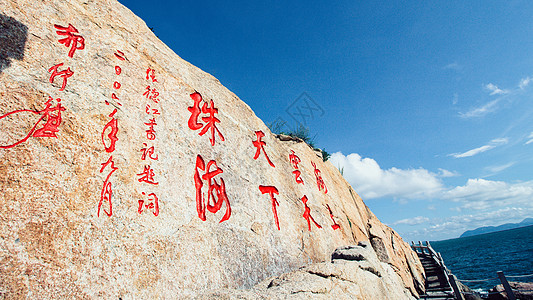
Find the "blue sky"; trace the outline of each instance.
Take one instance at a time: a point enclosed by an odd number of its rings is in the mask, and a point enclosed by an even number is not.
[[[344,176],[381,220],[395,229],[407,240],[437,240],[456,237],[466,230],[481,226],[520,221],[533,213],[533,1],[470,1],[422,2],[388,1],[381,3],[350,1],[233,1],[226,3],[215,1],[153,1],[121,0],[124,4],[153,28],[157,36],[184,59],[213,75],[250,106],[263,121],[285,120],[292,129],[303,122],[308,127],[318,146],[333,154],[331,162],[344,170]],[[303,107],[302,103],[310,105],[305,117],[299,116],[293,108]]]

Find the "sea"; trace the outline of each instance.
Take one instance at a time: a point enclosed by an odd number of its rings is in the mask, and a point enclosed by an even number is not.
[[[479,235],[446,240],[440,241],[430,242],[435,251],[440,252],[447,267],[464,284],[477,291],[486,291],[491,288],[500,283],[498,279],[497,271],[503,271],[508,281],[533,282],[533,226],[528,226],[520,228]],[[468,282],[468,280],[486,280],[479,282]],[[512,277],[521,275],[532,275],[524,277]]]

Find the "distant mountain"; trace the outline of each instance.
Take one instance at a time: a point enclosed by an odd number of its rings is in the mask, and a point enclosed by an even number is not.
[[[523,227],[533,225],[533,218],[527,218],[522,221],[523,222],[517,223],[508,223],[498,226],[490,226],[482,227],[472,230],[465,231],[460,237],[464,237],[477,235],[494,232],[506,230]]]

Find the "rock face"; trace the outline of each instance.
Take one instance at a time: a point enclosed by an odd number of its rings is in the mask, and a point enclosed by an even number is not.
[[[529,282],[530,283],[522,282],[508,282],[514,294],[516,299],[527,300],[533,300],[533,283]],[[496,286],[489,290],[489,298],[487,299],[494,300],[505,300],[509,299],[502,284]]]
[[[368,242],[361,242],[356,246],[347,246],[336,249],[332,255],[331,262],[318,263],[303,267],[298,270],[265,280],[250,290],[220,290],[201,295],[197,298],[202,299],[224,298],[253,299],[384,299],[408,299],[413,297],[407,289],[397,288],[402,285],[401,280],[395,273],[391,265],[380,261],[377,255]]]
[[[423,287],[423,269],[417,257],[397,234],[377,220],[333,165],[324,162],[303,142],[278,140],[251,109],[213,77],[181,59],[157,38],[137,16],[114,0],[31,1],[19,0],[0,0],[0,189],[0,296],[8,298],[156,298],[201,297],[208,295],[234,295],[261,290],[278,291],[281,295],[294,292],[299,284],[308,284],[303,290],[314,295],[315,289],[336,295],[346,294],[363,299],[376,295],[398,299],[416,296]],[[363,246],[337,251],[331,264],[331,254],[336,248],[361,242]],[[355,283],[347,290],[345,281]]]

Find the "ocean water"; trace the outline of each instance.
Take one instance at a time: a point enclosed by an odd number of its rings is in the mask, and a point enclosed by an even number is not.
[[[510,230],[442,241],[430,242],[435,251],[440,252],[447,267],[461,280],[475,280],[497,278],[497,271],[503,271],[508,281],[533,282],[533,276],[522,278],[512,278],[513,275],[524,275],[533,274],[533,226],[529,226]],[[463,283],[472,288],[478,290],[486,290],[500,283],[499,279],[494,279],[486,282],[473,283],[464,281]]]

